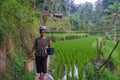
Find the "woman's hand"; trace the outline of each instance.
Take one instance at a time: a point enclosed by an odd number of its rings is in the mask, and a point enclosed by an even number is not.
[[[29,58],[29,59],[33,59],[33,57],[34,47],[33,47],[30,53]]]
[[[50,47],[52,42],[49,38],[48,43],[48,47]]]
[[[29,59],[33,59],[33,55],[31,53],[29,56]]]

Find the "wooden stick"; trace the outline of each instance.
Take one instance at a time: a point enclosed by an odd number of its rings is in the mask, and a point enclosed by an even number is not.
[[[99,54],[98,43],[98,38],[96,38],[97,44],[97,56],[99,59]]]
[[[108,57],[108,59],[101,65],[99,69],[100,69],[109,61],[114,50],[115,50],[119,43],[119,39],[116,44]]]

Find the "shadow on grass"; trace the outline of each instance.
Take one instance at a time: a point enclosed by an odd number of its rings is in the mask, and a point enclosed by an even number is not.
[[[34,71],[30,72],[24,72],[22,77],[19,79],[17,80],[35,80],[36,72]]]

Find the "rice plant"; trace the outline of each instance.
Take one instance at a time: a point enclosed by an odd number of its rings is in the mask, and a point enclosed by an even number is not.
[[[97,55],[96,46],[96,37],[86,37],[88,38],[76,39],[72,40],[68,40],[56,42],[53,43],[52,47],[56,48],[55,49],[55,54],[57,54],[53,56],[57,57],[55,61],[57,61],[57,62],[53,64],[55,64],[54,73],[55,73],[54,76],[55,80],[58,79],[62,80],[63,75],[64,77],[64,73],[66,74],[67,78],[67,80],[81,80],[83,78],[84,74],[83,75],[83,70],[85,66],[86,65],[90,62],[91,62],[96,59]],[[120,58],[119,57],[120,55],[118,54],[120,50],[117,48],[116,54],[113,55],[113,57],[116,62],[115,62],[116,64],[119,63],[118,67],[120,66],[120,62],[119,62]],[[111,41],[108,41],[107,43],[109,48],[112,49],[112,48],[114,45],[115,44]],[[74,76],[75,72],[74,64],[78,69],[78,74],[77,78]],[[110,53],[106,53],[107,55]],[[110,42],[111,44],[111,45],[109,44]],[[104,49],[103,52],[105,52]],[[109,50],[108,48],[107,50]]]

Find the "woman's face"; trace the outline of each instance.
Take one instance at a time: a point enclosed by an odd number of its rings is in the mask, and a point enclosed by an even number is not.
[[[40,30],[40,34],[41,36],[45,36],[45,30]]]

